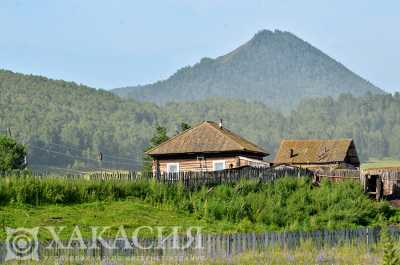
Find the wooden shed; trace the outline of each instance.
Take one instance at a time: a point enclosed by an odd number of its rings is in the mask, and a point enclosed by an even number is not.
[[[294,165],[316,170],[321,169],[356,169],[360,167],[360,163],[355,145],[353,139],[330,139],[328,140],[316,139],[310,140],[283,140],[280,145],[279,149],[274,160],[274,165],[284,164],[289,165]]]
[[[153,172],[160,173],[166,172],[171,173],[186,171],[216,171],[248,165],[256,167],[268,167],[270,164],[262,159],[269,154],[253,143],[230,131],[222,126],[222,121],[220,124],[210,121],[205,121],[183,132],[163,143],[149,150],[145,153],[153,158]]]
[[[366,169],[361,171],[361,180],[364,187],[365,192],[372,194],[375,194],[377,198],[381,198],[383,195],[387,197],[400,197],[400,167],[384,167],[382,168],[372,168]]]

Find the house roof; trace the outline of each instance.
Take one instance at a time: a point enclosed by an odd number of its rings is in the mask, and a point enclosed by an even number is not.
[[[269,154],[253,143],[230,131],[223,127],[221,129],[217,123],[210,121],[205,121],[179,134],[165,142],[147,151],[146,154],[153,156],[169,154],[200,153],[207,153],[230,152],[242,151],[254,153],[265,156]]]
[[[357,166],[360,164],[353,140],[351,139],[318,140],[314,139],[315,140],[283,140],[276,155],[274,163],[303,164],[321,164],[335,162],[342,162],[347,161]]]

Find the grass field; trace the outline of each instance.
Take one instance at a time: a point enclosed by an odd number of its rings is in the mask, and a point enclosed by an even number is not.
[[[137,227],[144,226],[164,226],[168,227],[175,226],[180,226],[184,228],[191,226],[199,226],[204,227],[204,232],[218,233],[220,232],[261,231],[266,228],[261,225],[244,226],[223,221],[214,221],[200,220],[192,215],[181,212],[176,210],[171,207],[156,207],[150,204],[134,198],[130,198],[122,201],[116,201],[98,202],[69,205],[49,205],[36,207],[27,205],[14,205],[4,206],[0,208],[0,221],[3,228],[0,232],[0,239],[6,236],[4,227],[28,227],[64,226],[66,227],[61,234],[62,238],[68,239],[77,224],[84,237],[91,238],[90,226],[111,226],[109,232],[103,235],[115,236],[121,224],[130,235]],[[46,233],[40,233],[41,240],[50,238],[50,234]]]
[[[400,167],[400,160],[390,159],[384,159],[380,160],[376,159],[371,159],[371,160],[361,165],[361,169],[379,168],[390,167]]]

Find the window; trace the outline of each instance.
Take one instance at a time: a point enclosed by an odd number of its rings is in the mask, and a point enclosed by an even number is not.
[[[179,163],[167,163],[167,173],[178,173],[179,171]]]
[[[224,170],[225,168],[225,161],[223,160],[219,160],[221,161],[213,161],[213,170],[215,171]]]

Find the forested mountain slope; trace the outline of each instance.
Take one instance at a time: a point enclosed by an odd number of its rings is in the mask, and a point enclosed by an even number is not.
[[[239,100],[217,98],[185,103],[170,103],[160,107],[154,104],[122,99],[110,93],[69,82],[51,80],[43,77],[18,74],[0,70],[0,131],[6,133],[5,128],[11,128],[12,137],[28,145],[29,154],[28,162],[35,167],[45,168],[49,166],[58,167],[70,167],[83,170],[101,168],[140,168],[143,152],[154,132],[157,124],[167,127],[170,136],[175,135],[181,121],[193,125],[203,120],[217,120],[223,117],[225,126],[263,147],[273,154],[281,138],[335,138],[350,137],[355,139],[357,147],[362,159],[370,157],[393,157],[400,158],[400,95],[369,95],[362,97],[343,95],[336,100],[332,98],[309,99],[304,101],[292,112],[285,116],[261,103],[248,102]],[[98,152],[103,152],[103,162],[97,161]]]
[[[368,92],[377,93],[383,93],[383,91],[354,73],[341,64],[311,45],[292,34],[288,32],[264,30],[256,34],[251,40],[235,50],[225,55],[215,59],[205,58],[195,65],[182,68],[166,80],[143,86],[120,88],[112,91],[121,96],[162,104],[171,101],[177,102],[197,100],[216,96],[260,101],[273,108],[285,111],[292,110],[301,99],[313,97],[337,96],[342,93],[351,93],[358,96],[364,95]]]
[[[67,165],[100,167],[96,161],[98,152],[103,152],[110,155],[119,154],[128,156],[132,158],[140,157],[158,117],[158,107],[151,104],[140,103],[124,100],[106,91],[100,91],[73,83],[52,80],[42,77],[22,75],[0,70],[0,129],[11,127],[12,135],[20,141],[31,144],[29,160],[36,164],[58,166],[63,167]],[[111,161],[130,164],[116,164],[105,162],[102,167],[137,165],[141,161],[119,161],[105,157],[105,161]]]
[[[83,169],[100,168],[140,168],[142,161],[143,151],[148,144],[157,124],[167,127],[171,135],[175,134],[181,122],[197,123],[204,119],[216,120],[222,116],[232,129],[236,129],[269,148],[273,147],[278,140],[276,132],[274,140],[270,141],[271,133],[266,137],[259,131],[254,131],[258,127],[271,127],[279,114],[275,114],[262,104],[248,104],[244,102],[220,99],[216,101],[202,102],[180,107],[172,104],[161,108],[153,104],[136,102],[132,100],[125,100],[108,92],[95,89],[69,82],[52,80],[42,77],[18,74],[8,71],[0,70],[0,131],[6,133],[6,128],[11,128],[12,136],[21,142],[28,144],[29,154],[29,163],[39,166],[70,167]],[[245,123],[248,117],[257,114],[265,119],[255,127],[240,129],[240,125]],[[103,162],[97,161],[99,152],[103,153]]]

